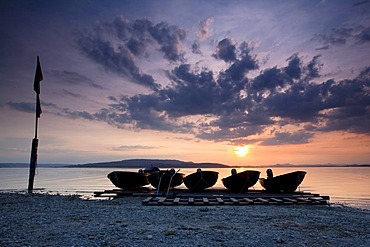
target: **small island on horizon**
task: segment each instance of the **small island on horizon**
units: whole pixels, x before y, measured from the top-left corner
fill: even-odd
[[[218,163],[204,162],[206,163],[197,163],[189,161],[183,161],[172,159],[129,159],[127,160],[116,161],[106,162],[92,163],[73,165],[68,166],[71,167],[81,167],[88,168],[86,167],[94,168],[102,167],[111,168],[143,168],[151,166],[156,166],[160,168],[227,168],[231,166]]]

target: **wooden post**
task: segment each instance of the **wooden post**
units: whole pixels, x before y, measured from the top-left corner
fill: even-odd
[[[32,193],[33,189],[35,173],[36,173],[37,157],[38,143],[38,139],[36,138],[35,137],[32,141],[32,145],[30,163],[29,179],[28,188],[28,193]]]
[[[36,110],[35,131],[35,136],[32,142],[31,154],[30,163],[29,179],[28,186],[28,193],[32,193],[33,189],[35,173],[36,173],[37,160],[38,142],[37,133],[38,135],[38,119],[39,119],[42,112],[41,109],[41,104],[39,96],[40,94],[40,83],[43,79],[43,77],[40,63],[39,58],[39,56],[37,56],[37,63],[35,75],[34,84],[33,86],[36,93]]]

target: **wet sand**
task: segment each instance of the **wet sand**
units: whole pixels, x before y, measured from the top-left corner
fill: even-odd
[[[258,205],[236,206],[142,206],[143,197],[128,197],[111,200],[96,201],[83,200],[76,196],[65,196],[38,194],[6,193],[0,193],[0,219],[1,229],[0,246],[180,246],[298,246],[370,246],[370,211],[336,205]]]

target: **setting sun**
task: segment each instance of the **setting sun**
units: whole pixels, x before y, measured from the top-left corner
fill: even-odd
[[[249,147],[247,146],[239,146],[234,149],[234,153],[239,157],[244,157],[248,154],[249,150]]]

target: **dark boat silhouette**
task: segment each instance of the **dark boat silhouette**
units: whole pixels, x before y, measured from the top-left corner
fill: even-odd
[[[176,172],[173,168],[169,170],[163,171],[163,170],[151,173],[148,177],[147,177],[150,184],[154,187],[159,190],[166,190],[169,188],[173,188],[178,186],[182,184],[183,182],[184,174]]]
[[[237,174],[236,169],[232,169],[231,171],[232,175],[222,179],[222,182],[227,189],[232,192],[236,192],[239,193],[247,191],[249,187],[250,187],[256,184],[258,180],[260,173],[259,171],[252,170],[248,170],[238,173]]]
[[[278,193],[293,193],[301,183],[305,177],[306,173],[305,171],[298,171],[292,172],[274,177],[271,169],[267,169],[267,178],[261,178],[259,179],[260,183],[265,189],[267,192]]]
[[[146,167],[142,170],[144,173],[148,173],[150,174],[156,172],[161,170],[156,166],[152,165],[151,165],[147,167]]]
[[[149,184],[149,182],[146,175],[142,173],[137,172],[125,171],[113,171],[107,175],[108,178],[116,187],[127,190],[132,189],[140,188],[141,187]]]
[[[187,175],[183,180],[185,185],[189,190],[191,192],[197,192],[205,190],[207,188],[211,187],[217,182],[218,176],[218,172],[212,171],[203,171],[200,169],[196,169],[198,170],[194,173]]]

